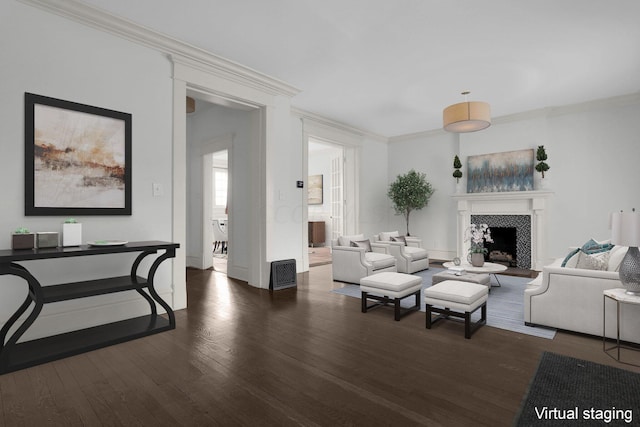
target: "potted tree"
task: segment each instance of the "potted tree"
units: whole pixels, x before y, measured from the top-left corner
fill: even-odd
[[[460,170],[462,166],[461,162],[458,156],[459,155],[455,155],[453,163],[454,170],[453,175],[454,178],[456,178],[456,183],[459,183],[459,179],[462,178],[463,174]]]
[[[406,235],[409,236],[409,221],[410,213],[414,210],[419,210],[426,206],[430,198],[435,191],[432,186],[426,179],[426,175],[411,169],[406,175],[398,175],[395,181],[390,184],[387,195],[392,201],[396,214],[404,216],[406,223]]]
[[[545,172],[549,170],[550,166],[545,162],[548,158],[546,151],[543,145],[537,147],[536,158],[538,162],[535,166],[535,170],[541,173],[541,178],[538,183],[540,188],[546,188],[546,181],[544,180],[545,176]]]
[[[540,172],[543,180],[545,176],[545,172],[549,170],[550,166],[545,162],[548,158],[546,151],[543,145],[537,147],[536,158],[538,162],[535,167],[536,171]]]
[[[459,180],[463,175],[462,171],[460,169],[462,166],[462,164],[458,156],[459,155],[455,155],[453,163],[454,170],[453,175],[454,178],[456,178],[456,192],[459,193],[461,192],[461,188]]]

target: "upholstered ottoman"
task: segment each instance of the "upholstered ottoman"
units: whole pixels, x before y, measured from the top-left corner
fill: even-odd
[[[488,297],[488,287],[484,285],[454,280],[446,280],[425,289],[424,296],[426,307],[426,328],[431,329],[432,324],[445,318],[452,316],[464,319],[465,327],[465,338],[469,339],[474,332],[480,327],[486,323],[486,304]],[[481,319],[471,325],[471,314],[481,307]],[[435,319],[432,319],[432,313],[440,313]]]
[[[465,272],[458,276],[446,270],[435,274],[432,277],[432,285],[439,283],[446,280],[451,280],[460,281],[479,284],[484,285],[490,288],[490,278],[489,274],[479,273],[475,273]]]
[[[397,322],[401,317],[411,312],[419,310],[420,304],[420,295],[422,284],[422,278],[418,276],[403,273],[391,272],[383,272],[365,277],[360,280],[361,302],[362,312],[366,313],[368,309],[394,302],[394,317]],[[399,303],[402,299],[415,294],[415,305],[409,308],[402,308]],[[372,299],[378,302],[368,306],[368,299]]]

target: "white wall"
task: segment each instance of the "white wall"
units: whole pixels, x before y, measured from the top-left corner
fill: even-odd
[[[359,157],[359,199],[360,203],[359,216],[359,233],[363,233],[369,239],[375,234],[388,229],[390,219],[389,200],[386,195],[388,188],[388,179],[391,175],[388,169],[388,157],[390,150],[386,141],[369,136],[365,136],[361,147],[358,152]]]
[[[437,131],[419,135],[393,138],[389,145],[388,156],[389,165],[387,189],[389,184],[395,180],[397,176],[405,174],[412,169],[425,174],[427,180],[435,190],[426,207],[411,213],[409,221],[409,234],[422,238],[423,248],[429,249],[431,259],[446,259],[455,256],[456,215],[454,203],[450,196],[455,193],[455,180],[452,176],[453,170],[452,166],[457,144],[457,135]],[[402,234],[406,234],[406,222],[403,215],[396,215],[390,200],[386,195],[385,189],[385,201],[390,217],[388,231],[398,230]]]
[[[64,217],[24,217],[24,91],[124,112],[132,113],[132,188],[133,210],[131,216],[76,217],[83,223],[83,241],[100,239],[147,240],[171,240],[171,153],[172,89],[170,64],[166,57],[156,52],[15,1],[0,3],[0,38],[2,45],[2,83],[0,87],[0,127],[4,132],[1,140],[0,173],[5,184],[0,190],[4,202],[0,219],[0,248],[10,248],[10,232],[22,225],[34,231],[60,231]],[[144,314],[146,305],[136,293],[123,293],[47,305],[36,323],[24,338],[31,338],[128,317],[139,312]],[[66,260],[29,262],[28,266],[44,284],[48,284],[128,273],[133,255],[115,255]],[[24,298],[26,287],[22,281],[1,275],[0,323],[4,322]],[[171,303],[171,265],[167,260],[159,270],[156,279],[161,295]],[[164,197],[152,197],[152,182],[163,185]]]
[[[389,179],[412,166],[425,172],[438,191],[427,208],[413,218],[419,223],[412,226],[434,252],[455,254],[455,207],[449,196],[455,189],[455,180],[452,176],[453,155],[458,154],[463,164],[464,182],[466,182],[466,162],[469,155],[483,154],[533,148],[544,144],[549,157],[548,162],[551,168],[545,175],[548,182],[548,189],[555,193],[549,200],[550,214],[547,233],[547,253],[550,258],[564,256],[569,246],[580,245],[590,238],[609,239],[608,213],[620,209],[628,210],[640,206],[640,193],[633,187],[640,179],[640,170],[637,165],[640,154],[638,139],[640,132],[640,96],[628,96],[614,99],[596,101],[591,103],[533,112],[495,120],[491,127],[483,131],[460,135],[459,152],[455,151],[457,135],[440,132],[427,133],[413,137],[397,138],[391,143],[389,153]]]

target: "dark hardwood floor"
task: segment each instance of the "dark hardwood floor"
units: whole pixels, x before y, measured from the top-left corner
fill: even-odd
[[[431,330],[425,330],[424,313],[415,313],[394,322],[390,307],[360,313],[360,300],[329,292],[344,285],[331,281],[331,265],[321,265],[299,276],[298,287],[274,292],[256,289],[216,271],[187,270],[189,309],[176,312],[177,326],[175,330],[0,376],[1,425],[9,426],[81,425],[92,426],[228,426],[239,425],[372,426],[379,425],[478,426],[511,426],[542,352],[550,351],[639,372],[640,369],[619,364],[603,353],[600,339],[561,333],[552,341],[484,326],[466,341],[460,323],[441,322]]]

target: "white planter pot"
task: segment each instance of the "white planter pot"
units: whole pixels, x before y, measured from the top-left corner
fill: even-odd
[[[536,174],[534,177],[534,189],[537,190],[547,190],[549,187],[549,179],[548,174],[543,178],[542,179],[541,173],[536,172]]]
[[[63,247],[72,246],[80,246],[82,243],[82,223],[63,223]]]

